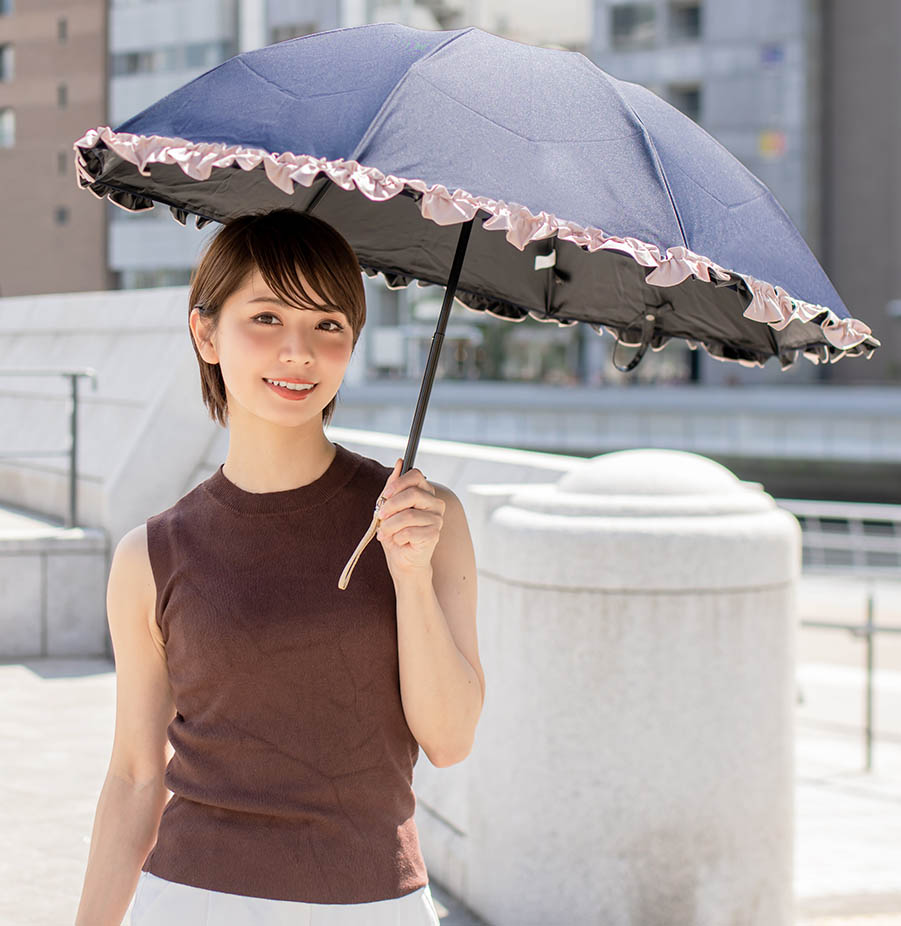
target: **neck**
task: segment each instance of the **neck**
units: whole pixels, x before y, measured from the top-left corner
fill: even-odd
[[[275,445],[257,446],[231,438],[227,457],[223,465],[223,473],[229,481],[246,491],[254,493],[263,493],[283,491],[312,483],[324,474],[335,457],[336,449],[320,430],[319,437],[302,441],[293,440]]]

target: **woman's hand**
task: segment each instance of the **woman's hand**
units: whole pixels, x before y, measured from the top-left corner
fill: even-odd
[[[401,575],[431,570],[431,559],[444,522],[445,502],[440,498],[419,469],[413,468],[398,477],[403,461],[399,457],[381,495],[385,499],[379,510],[380,524],[376,535],[382,545],[390,573],[395,580]]]

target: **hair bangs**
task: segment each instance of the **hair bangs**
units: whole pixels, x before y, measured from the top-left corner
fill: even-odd
[[[297,308],[319,310],[331,305],[347,314],[346,306],[355,302],[355,292],[348,291],[346,273],[336,272],[334,253],[329,253],[329,248],[316,248],[311,236],[305,239],[289,234],[284,236],[270,236],[263,240],[251,240],[251,256],[268,286],[287,304]],[[318,297],[326,305],[320,305],[314,300]]]

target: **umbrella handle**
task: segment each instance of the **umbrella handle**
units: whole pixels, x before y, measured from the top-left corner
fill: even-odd
[[[370,542],[376,535],[381,522],[378,512],[385,499],[380,496],[374,510],[372,522],[345,566],[338,580],[338,588],[342,590],[346,589],[356,564],[363,552]]]
[[[439,317],[429,353],[405,453],[400,472],[401,476],[412,467],[418,445],[423,421],[438,363],[439,356],[470,233],[476,217],[474,217],[462,223]],[[377,532],[380,522],[378,512],[385,499],[381,496],[376,503],[371,524],[344,568],[338,582],[338,589],[345,590],[359,557]]]

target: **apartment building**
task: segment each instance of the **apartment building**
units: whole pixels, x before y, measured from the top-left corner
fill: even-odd
[[[96,200],[77,188],[72,143],[87,127],[103,122],[107,109],[106,4],[101,0],[0,0],[0,296],[105,289],[114,285],[107,263],[106,219]]]

